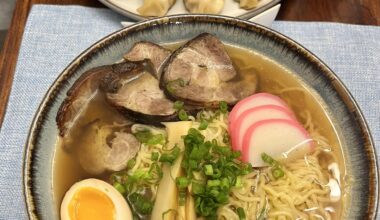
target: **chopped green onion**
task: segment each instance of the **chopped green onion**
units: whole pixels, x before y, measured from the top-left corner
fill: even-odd
[[[189,179],[183,176],[179,177],[177,177],[176,180],[176,184],[178,188],[186,188],[190,183]]]
[[[212,165],[208,164],[204,166],[204,171],[205,175],[211,176],[212,174],[213,176],[213,169]]]
[[[215,204],[215,201],[211,198],[207,198],[207,197],[202,200],[198,201],[196,199],[196,207],[198,207],[199,211],[199,213],[203,216],[208,217],[212,215],[216,215],[216,211],[215,213],[214,211],[216,207],[217,209],[217,204]],[[216,219],[216,216],[213,218],[210,219]]]
[[[218,186],[222,183],[221,182],[220,180],[208,180],[207,182],[207,186],[210,187]]]
[[[175,89],[174,89],[172,84],[168,83],[166,85],[166,89],[169,93],[173,94],[175,91]]]
[[[200,160],[205,157],[205,156],[208,152],[208,149],[206,147],[202,146],[196,146],[198,147],[194,147],[190,153],[189,158],[193,160]]]
[[[151,156],[151,160],[153,161],[157,161],[159,157],[159,153],[157,152],[152,152]]]
[[[222,154],[226,156],[229,156],[231,154],[231,150],[230,147],[221,146],[217,146],[216,145],[215,150]]]
[[[144,198],[143,196],[138,193],[133,193],[128,196],[129,200],[133,205],[136,210],[141,214],[147,215],[152,213],[153,207],[153,202]]]
[[[251,164],[249,163],[245,163],[242,167],[241,175],[242,173],[242,175],[246,175],[252,172],[253,168]]]
[[[219,104],[220,111],[223,113],[227,113],[228,109],[228,106],[226,102],[225,101],[221,101]]]
[[[241,153],[232,151],[229,146],[221,146],[219,142],[215,139],[209,141],[205,141],[205,138],[198,129],[191,128],[183,138],[185,147],[183,160],[181,164],[185,171],[185,175],[188,181],[192,183],[191,188],[191,192],[194,198],[194,204],[197,215],[206,219],[217,219],[216,213],[218,208],[228,203],[230,193],[233,187],[237,186],[239,187],[243,184],[242,177],[252,171],[252,165],[237,160],[241,155]]]
[[[178,116],[181,121],[187,121],[189,119],[188,115],[185,110],[181,109],[178,113]]]
[[[165,153],[161,154],[161,156],[159,160],[161,162],[169,162],[167,163],[172,164],[178,157],[180,153],[180,150],[178,146],[175,146],[169,153]]]
[[[202,122],[202,120],[206,121],[210,123],[211,122],[215,119],[215,116],[211,116],[207,115],[205,111],[204,110],[200,111],[197,115],[197,119],[198,117]]]
[[[224,177],[225,178],[222,178],[221,184],[221,188],[225,190],[225,189],[229,189],[230,185],[228,178]]]
[[[200,124],[198,128],[199,130],[203,130],[207,129],[208,125],[208,122],[207,121],[202,119]]]
[[[185,102],[179,101],[175,101],[174,104],[174,109],[179,110],[183,109],[184,103]]]
[[[230,168],[229,170],[227,166],[224,171],[224,175],[227,179],[228,177],[228,179],[230,183],[230,185],[234,185],[236,177],[236,176]]]
[[[239,175],[236,179],[235,185],[233,186],[238,187],[242,187],[241,175],[240,177]]]
[[[211,194],[213,197],[217,197],[220,193],[218,190],[214,189],[211,189],[213,190],[210,190],[209,194],[210,192],[210,196]]]
[[[125,190],[124,186],[117,182],[116,181],[113,185],[115,189],[121,193],[122,194],[126,193],[126,188]]]
[[[175,91],[174,87],[175,87],[176,84],[180,86],[180,87],[184,87],[185,85],[185,81],[181,78],[178,79],[170,81],[166,84],[166,88],[169,93],[174,93]]]
[[[236,211],[239,217],[239,220],[245,220],[246,218],[245,212],[243,208],[239,207],[238,207]]]
[[[162,134],[155,134],[157,135],[152,135],[148,141],[146,143],[150,145],[163,144],[164,142],[164,135]]]
[[[137,139],[142,143],[145,143],[151,138],[152,134],[149,130],[142,130],[144,131],[139,131],[134,134]]]
[[[152,163],[150,168],[149,173],[150,174],[152,178],[157,177],[159,181],[161,179],[163,175],[163,170],[162,172],[161,166],[158,165],[157,162],[153,162],[155,163]]]
[[[182,78],[178,78],[180,79],[177,79],[178,83],[181,87],[184,87],[185,86],[185,82]]]
[[[272,174],[275,179],[276,179],[280,178],[284,176],[284,172],[280,167],[280,163],[265,153],[262,153],[261,157],[263,161],[267,163],[272,166]]]
[[[229,198],[227,194],[225,193],[218,193],[220,194],[216,197],[216,201],[221,204],[225,204],[227,203]]]
[[[189,167],[193,169],[195,169],[199,166],[198,165],[197,161],[193,160],[189,160]]]
[[[136,160],[134,159],[130,159],[127,163],[127,169],[131,169],[135,166],[136,162]]]
[[[149,171],[148,173],[146,170],[137,169],[132,175],[128,175],[128,178],[127,178],[124,186],[128,192],[132,191],[136,186],[142,184],[153,181],[157,181],[160,179],[156,177]]]
[[[275,179],[278,179],[284,176],[284,171],[280,168],[275,168],[272,170],[272,174]]]
[[[185,145],[188,144],[194,144],[198,145],[203,143],[205,137],[197,130],[193,128],[190,128],[188,132],[188,135],[185,136],[184,141]]]
[[[145,131],[140,131],[134,134],[137,139],[142,143],[146,143],[150,145],[163,144],[165,141],[164,135],[162,134],[158,134],[154,135],[148,130],[143,130]]]
[[[273,159],[272,157],[265,153],[262,153],[261,156],[262,160],[266,163],[272,166],[278,166],[278,162]]]
[[[214,169],[214,171],[212,177],[213,178],[220,178],[222,174],[220,170],[218,169]]]
[[[161,162],[166,162],[170,164],[171,164],[175,161],[176,157],[174,155],[170,154],[162,154],[159,160]]]
[[[203,184],[199,183],[193,181],[192,184],[192,192],[197,195],[203,194],[205,191],[205,186]]]

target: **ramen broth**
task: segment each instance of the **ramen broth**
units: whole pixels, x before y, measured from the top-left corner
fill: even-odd
[[[340,178],[342,194],[341,201],[330,205],[334,210],[332,217],[335,219],[341,218],[343,207],[346,203],[347,197],[345,193],[345,183],[344,179],[346,172],[343,155],[338,133],[324,107],[323,103],[315,93],[307,89],[301,79],[300,79],[277,63],[257,53],[243,49],[226,45],[226,49],[232,60],[235,67],[240,74],[248,74],[257,73],[259,81],[258,92],[267,92],[279,96],[286,101],[302,124],[306,123],[306,119],[304,115],[299,115],[300,109],[309,109],[311,120],[320,134],[326,138],[338,160],[338,163],[341,174]],[[58,139],[53,167],[53,184],[54,196],[58,211],[65,192],[77,181],[87,178],[98,178],[108,181],[110,173],[105,173],[98,176],[90,175],[83,170],[78,161],[76,147],[82,142],[81,137],[86,131],[86,126],[99,119],[106,124],[118,124],[122,127],[130,123],[116,111],[107,105],[102,94],[99,93],[89,104],[87,109],[70,132],[70,138]],[[173,49],[179,46],[178,43],[173,45],[166,45],[167,48]],[[323,165],[325,169],[328,164]]]

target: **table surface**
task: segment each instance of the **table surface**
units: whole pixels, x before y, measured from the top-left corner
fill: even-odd
[[[380,26],[380,0],[363,0],[359,1],[355,0],[284,0],[281,8],[276,20],[301,21],[325,21],[367,25],[376,25]],[[96,0],[17,0],[10,28],[4,43],[0,56],[0,128],[2,123],[7,104],[8,98],[11,88],[19,50],[24,28],[29,11],[33,4],[46,4],[69,5],[79,5],[95,7],[105,7]]]

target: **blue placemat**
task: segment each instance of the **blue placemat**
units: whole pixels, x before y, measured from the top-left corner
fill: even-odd
[[[24,146],[29,128],[36,110],[48,88],[58,75],[77,55],[96,41],[108,34],[121,28],[120,23],[124,18],[107,9],[98,9],[74,6],[61,6],[35,5],[31,11],[25,29],[6,115],[0,133],[0,219],[19,220],[27,218],[22,189],[22,169]],[[274,22],[273,28],[296,40],[318,56],[328,64],[348,87],[359,104],[370,126],[376,145],[380,148],[380,31],[380,27],[350,25],[327,23]]]

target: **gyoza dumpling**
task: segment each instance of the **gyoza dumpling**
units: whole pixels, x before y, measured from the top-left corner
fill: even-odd
[[[244,9],[251,9],[257,6],[258,2],[258,0],[236,0],[234,1],[240,2],[240,7]]]
[[[144,4],[139,8],[137,10],[141,15],[146,16],[164,16],[170,8],[176,1],[177,0],[144,0]]]
[[[184,3],[187,9],[188,10],[192,13],[201,13],[218,14],[223,9],[224,5],[224,0],[184,0]]]

